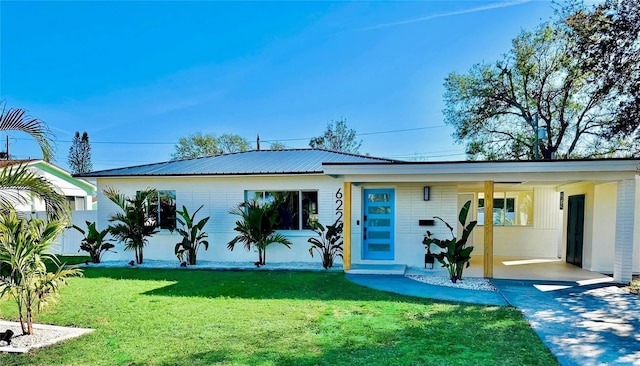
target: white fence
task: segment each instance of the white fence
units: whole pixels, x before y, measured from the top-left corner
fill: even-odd
[[[56,244],[53,245],[54,253],[62,255],[70,255],[87,254],[84,252],[79,252],[80,244],[84,236],[77,230],[72,227],[68,227],[58,238]],[[85,211],[72,211],[72,225],[76,225],[86,231],[86,221],[93,222],[97,221],[97,210],[87,210]],[[30,216],[42,219],[46,219],[46,211],[39,211],[34,213],[28,212],[22,212],[26,216]]]

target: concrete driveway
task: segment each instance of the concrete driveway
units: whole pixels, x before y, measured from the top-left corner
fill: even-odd
[[[640,365],[640,296],[630,294],[620,286],[610,283],[591,284],[581,286],[575,282],[558,282],[550,281],[493,279],[492,283],[496,286],[510,304],[521,310],[536,332],[562,365]]]

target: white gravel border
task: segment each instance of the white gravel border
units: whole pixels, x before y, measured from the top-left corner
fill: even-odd
[[[489,280],[483,278],[471,277],[467,277],[454,283],[447,276],[431,275],[426,275],[408,274],[406,277],[420,282],[432,285],[451,287],[455,288],[485,291],[498,291]]]
[[[19,353],[25,353],[34,348],[40,348],[57,343],[61,342],[65,340],[81,336],[94,331],[93,329],[57,326],[53,325],[37,324],[33,324],[34,334],[28,335],[23,335],[19,322],[13,322],[0,320],[0,332],[4,332],[8,329],[12,330],[14,334],[11,340],[11,345],[7,346],[3,341],[0,347],[0,352]]]
[[[94,263],[82,264],[77,265],[82,268],[129,268],[152,269],[167,269],[190,270],[278,270],[301,271],[322,271],[343,272],[342,263],[337,263],[331,268],[327,270],[324,269],[319,259],[317,262],[267,262],[266,265],[258,267],[252,262],[247,261],[243,262],[227,262],[199,260],[196,265],[189,265],[183,268],[177,260],[157,260],[145,259],[143,263],[130,265],[131,261],[121,260],[115,260],[103,261],[97,264]]]

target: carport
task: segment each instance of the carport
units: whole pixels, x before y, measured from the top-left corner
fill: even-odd
[[[493,220],[486,220],[474,230],[472,242],[476,248],[475,255],[482,255],[475,258],[473,268],[482,268],[482,276],[489,278],[536,278],[588,280],[598,279],[601,273],[613,273],[616,282],[629,282],[633,272],[640,272],[638,235],[634,233],[638,218],[636,197],[638,159],[602,159],[604,160],[420,162],[326,163],[322,165],[326,175],[344,179],[344,223],[344,266],[347,271],[353,265],[401,265],[418,266],[424,249],[416,245],[426,230],[431,230],[439,236],[449,235],[445,226],[431,219],[436,215],[451,223],[456,222],[459,208],[466,200],[472,200],[475,220],[485,212],[496,212],[495,203],[502,202],[503,216],[509,192],[531,191],[532,209],[527,211],[533,220],[524,219],[522,223],[509,226],[496,226]],[[368,197],[388,197],[386,219],[376,220],[376,225],[389,221],[388,231],[382,242],[372,240],[375,227],[368,226],[373,216],[367,209]],[[369,255],[375,250],[389,250],[387,255],[377,257]],[[379,211],[379,202],[371,206]]]

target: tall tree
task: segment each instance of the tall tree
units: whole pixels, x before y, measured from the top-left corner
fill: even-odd
[[[68,159],[68,163],[73,174],[80,174],[90,172],[93,168],[91,160],[91,147],[89,141],[88,133],[86,131],[81,135],[77,130],[76,132],[69,151]]]
[[[201,132],[197,132],[186,137],[181,137],[175,147],[175,153],[172,154],[172,160],[176,160],[201,157],[249,150],[251,146],[248,140],[238,135],[232,134],[224,134],[218,137],[211,134],[204,134]]]
[[[68,206],[65,196],[59,193],[57,189],[52,183],[30,171],[26,165],[7,165],[0,173],[0,208],[7,209],[17,203],[28,203],[31,198],[29,193],[43,200],[50,218],[62,218],[68,216]],[[24,109],[14,108],[7,109],[3,103],[0,113],[0,131],[16,131],[28,134],[37,142],[42,152],[44,161],[51,160],[54,152],[53,135],[43,121],[28,116]],[[28,192],[29,194],[23,194],[19,192]]]
[[[617,133],[638,133],[638,128],[640,124],[640,3],[636,0],[607,0],[602,3],[595,5],[592,11],[587,11],[576,3],[565,8],[565,21],[570,35],[575,41],[572,53],[573,57],[579,58],[583,69],[590,71],[595,77],[588,81],[597,85],[596,89],[606,91],[611,87],[618,98],[618,110],[608,135],[615,138]]]
[[[589,39],[569,26],[577,14],[582,14],[582,29],[586,29],[594,23],[590,17],[597,12],[571,3],[559,12],[562,17],[556,22],[546,23],[531,31],[524,31],[513,40],[512,49],[496,64],[477,64],[466,74],[451,73],[445,80],[445,122],[455,128],[454,138],[467,144],[467,152],[471,158],[493,159],[534,159],[538,149],[542,159],[620,156],[635,153],[638,149],[628,132],[636,129],[638,118],[629,123],[634,107],[620,108],[625,105],[635,105],[637,110],[638,70],[635,62],[636,71],[608,67],[609,75],[603,79],[601,72],[607,61],[594,61],[594,57],[601,57],[595,52],[606,38],[606,31],[602,32],[599,39]],[[638,33],[629,33],[630,42],[638,46]]]
[[[355,129],[348,128],[345,118],[339,121],[333,121],[327,124],[327,127],[323,135],[310,139],[309,146],[313,148],[321,148],[334,151],[352,153],[358,153],[362,144],[362,140],[357,141]]]

